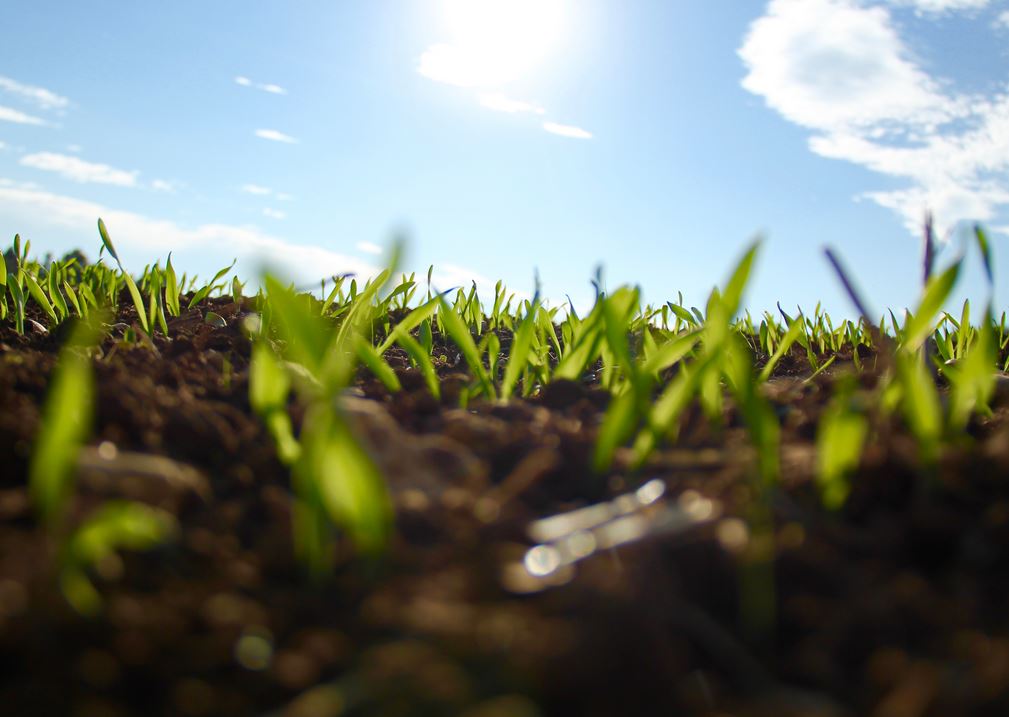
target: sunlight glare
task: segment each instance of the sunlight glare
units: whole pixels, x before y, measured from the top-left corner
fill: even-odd
[[[451,38],[450,42],[433,45],[421,56],[419,72],[438,81],[469,87],[495,87],[515,80],[535,69],[559,42],[564,24],[564,0],[443,0],[444,19]]]

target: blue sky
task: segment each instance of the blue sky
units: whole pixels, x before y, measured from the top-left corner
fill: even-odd
[[[851,313],[821,253],[824,244],[837,247],[877,311],[914,305],[919,289],[920,222],[928,206],[955,255],[965,221],[983,220],[994,240],[999,308],[1009,308],[1009,6],[1006,0],[793,0],[674,3],[658,0],[456,0],[136,3],[38,0],[6,8],[0,62],[0,232],[29,238],[38,253],[81,247],[94,258],[99,245],[95,221],[102,215],[128,267],[139,268],[171,251],[179,269],[208,275],[237,256],[242,277],[265,265],[306,283],[343,271],[371,272],[393,231],[408,232],[410,264],[422,271],[433,262],[441,289],[477,278],[487,292],[499,277],[513,290],[529,292],[537,269],[548,297],[587,305],[595,266],[603,264],[607,284],[637,283],[653,303],[677,297],[699,305],[754,235],[766,237],[748,303],[756,311],[781,304]],[[960,292],[981,302],[986,290],[975,256]]]

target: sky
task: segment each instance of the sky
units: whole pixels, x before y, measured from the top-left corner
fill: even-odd
[[[1009,310],[1009,0],[790,0],[675,3],[664,0],[299,0],[127,3],[104,0],[36,0],[6,7],[0,55],[0,236],[5,245],[18,231],[38,256],[80,248],[94,260],[100,244],[95,222],[102,216],[128,269],[171,256],[178,270],[207,277],[236,257],[242,279],[270,269],[308,287],[337,273],[373,274],[393,236],[407,237],[407,266],[422,276],[431,263],[439,290],[477,281],[486,302],[497,278],[522,295],[531,294],[536,274],[551,302],[590,306],[595,268],[602,265],[605,285],[638,284],[651,304],[678,299],[699,306],[756,236],[763,242],[746,303],[753,310],[822,306],[835,315],[853,312],[821,252],[834,246],[876,312],[915,306],[921,287],[921,227],[926,210],[933,211],[946,262],[968,252],[957,300],[986,301],[987,287],[969,232],[975,221],[987,227],[995,256],[996,308]]]

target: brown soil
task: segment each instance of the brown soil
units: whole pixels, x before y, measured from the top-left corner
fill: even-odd
[[[456,349],[441,345],[443,400],[435,402],[403,355],[390,355],[405,389],[393,396],[362,372],[343,406],[389,480],[397,509],[395,542],[384,560],[363,563],[341,542],[331,581],[312,584],[292,558],[289,477],[248,403],[249,344],[237,327],[242,308],[222,298],[205,305],[227,319],[227,328],[212,328],[195,311],[171,322],[170,336],[136,347],[108,337],[95,364],[99,395],[93,434],[82,457],[74,513],[79,517],[108,497],[125,496],[170,509],[182,527],[176,542],[99,565],[93,577],[106,603],[101,616],[88,620],[72,612],[59,591],[52,568],[53,548],[37,525],[27,498],[27,467],[48,379],[63,337],[0,327],[0,699],[3,714],[22,715],[618,715],[870,715],[902,717],[1009,715],[1009,406],[997,405],[993,419],[974,419],[962,443],[948,448],[934,471],[922,470],[913,443],[899,425],[878,425],[843,511],[821,509],[813,481],[815,426],[839,372],[850,370],[850,357],[809,383],[804,356],[788,356],[767,388],[783,424],[782,485],[759,496],[747,436],[731,403],[715,427],[694,407],[684,416],[678,443],[659,450],[643,472],[631,474],[622,453],[610,473],[596,477],[589,468],[593,444],[608,398],[592,381],[552,383],[529,399],[457,408],[458,391],[468,382]],[[665,482],[666,497],[639,515],[652,527],[664,509],[706,498],[719,514],[691,529],[652,533],[620,548],[600,551],[548,580],[536,580],[521,568],[532,520],[613,498],[655,478]]]

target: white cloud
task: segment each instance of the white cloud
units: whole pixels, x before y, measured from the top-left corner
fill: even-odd
[[[357,249],[362,252],[375,255],[381,255],[384,251],[382,247],[374,243],[366,241],[361,241],[356,244]]]
[[[277,142],[292,144],[298,143],[298,140],[288,135],[276,130],[270,129],[257,129],[254,134],[258,137],[264,139]]]
[[[520,100],[512,99],[501,93],[484,93],[479,96],[480,104],[484,107],[497,111],[508,113],[529,113],[541,115],[545,113],[544,109],[532,103]]]
[[[2,141],[0,141],[0,151],[4,150],[6,148],[6,144]]]
[[[45,171],[54,172],[65,178],[82,183],[92,183],[107,184],[119,186],[135,186],[138,172],[117,169],[104,164],[91,163],[72,156],[54,153],[43,152],[23,156],[20,161],[21,165]]]
[[[256,196],[265,197],[271,197],[275,200],[284,202],[293,200],[295,198],[290,194],[282,192],[278,192],[271,188],[259,185],[249,183],[242,186],[241,189],[242,192]]]
[[[566,137],[580,139],[590,139],[593,137],[592,133],[577,126],[561,124],[549,121],[542,123],[542,128],[550,133]]]
[[[167,180],[157,179],[151,181],[151,188],[157,191],[168,193],[174,193],[177,187],[175,183]]]
[[[436,264],[432,275],[432,287],[441,292],[456,288],[469,289],[474,281],[478,284],[478,291],[484,293],[489,286],[492,293],[496,281],[474,270],[458,265],[450,263]]]
[[[497,281],[471,268],[451,263],[439,264],[435,262],[431,280],[432,289],[441,292],[462,289],[468,292],[475,281],[482,304],[493,300],[495,287]],[[519,290],[508,290],[507,294],[514,294],[517,301],[532,300],[532,294]],[[427,267],[423,267],[417,274],[424,279],[418,281],[426,281]]]
[[[22,182],[0,177],[0,187],[19,189],[24,190],[39,190],[42,188],[37,183],[31,182]]]
[[[31,102],[42,109],[47,110],[54,110],[65,109],[70,103],[68,99],[42,87],[26,85],[4,76],[0,76],[0,90],[20,97]]]
[[[769,105],[790,120],[805,127],[826,130],[871,126],[886,122],[933,124],[947,121],[957,114],[958,107],[939,92],[938,84],[916,66],[891,23],[889,13],[882,7],[863,8],[851,0],[772,0],[765,15],[752,24],[739,53],[749,71],[742,84],[745,89],[764,98]]]
[[[286,218],[286,213],[282,211],[267,207],[268,208],[264,208],[262,212],[264,216],[277,220],[281,220]]]
[[[49,124],[45,120],[5,106],[0,106],[0,121],[5,121],[20,124],[42,126]]]
[[[363,277],[375,276],[380,270],[360,259],[339,254],[318,246],[292,243],[254,228],[220,224],[205,224],[189,228],[171,222],[111,208],[92,202],[55,194],[0,178],[0,213],[76,231],[95,226],[98,216],[103,218],[120,252],[138,249],[162,254],[187,248],[211,246],[239,258],[263,263],[291,274],[296,278],[316,281],[319,277],[351,272]]]
[[[83,151],[83,147],[78,144],[71,144],[66,146],[66,151],[73,153],[79,153]]]
[[[964,219],[988,220],[1009,204],[1009,85],[989,97],[953,93],[916,63],[886,8],[848,0],[771,0],[765,15],[752,24],[739,52],[748,71],[742,87],[764,98],[769,106],[791,122],[813,131],[808,147],[821,156],[849,161],[884,175],[905,180],[910,186],[894,191],[870,191],[860,195],[899,213],[910,230],[918,235],[925,209],[933,210],[941,231]],[[935,9],[952,9],[957,2],[919,2]]]
[[[994,23],[996,28],[1009,29],[1009,10],[1004,11],[998,15]]]
[[[253,88],[270,94],[287,95],[287,90],[281,86],[273,83],[262,83],[254,82],[250,79],[244,76],[236,76],[233,81],[240,86]]]
[[[955,11],[974,10],[980,10],[990,5],[992,0],[890,0],[892,4],[902,6],[912,6],[920,14],[941,14]]]

